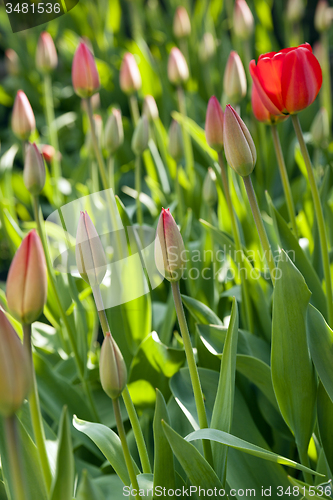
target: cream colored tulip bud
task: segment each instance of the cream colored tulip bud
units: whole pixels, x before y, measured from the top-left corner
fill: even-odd
[[[241,39],[246,40],[253,34],[254,28],[254,20],[253,15],[248,5],[245,0],[236,0],[234,8],[233,17],[233,23],[234,29],[236,36]]]
[[[44,160],[42,155],[35,144],[28,143],[25,152],[25,156],[23,176],[25,186],[30,193],[35,196],[40,194],[45,184],[46,172],[45,167]]]
[[[232,51],[229,56],[224,74],[223,85],[224,83],[224,91],[229,100],[234,104],[238,104],[245,96],[247,91],[247,84],[245,71],[241,60],[236,51]]]
[[[120,87],[123,92],[128,95],[132,94],[140,89],[142,85],[141,75],[136,61],[134,55],[130,53],[126,53],[123,59],[120,70]]]
[[[173,282],[179,281],[181,278],[186,264],[185,259],[185,250],[183,240],[177,225],[169,209],[165,210],[163,207],[162,210],[157,227],[155,243],[155,262],[158,270],[168,281]]]
[[[19,139],[23,140],[27,140],[34,131],[36,127],[35,117],[29,101],[25,93],[21,89],[17,93],[14,104],[11,122],[12,129],[14,133]]]
[[[327,31],[330,27],[331,26],[333,17],[332,16],[333,9],[331,8],[326,0],[319,0],[319,1],[316,8],[314,22],[316,30],[320,32]]]
[[[206,62],[210,60],[214,55],[216,51],[216,42],[212,33],[208,32],[204,34],[199,46],[199,58],[201,62]]]
[[[49,33],[44,31],[41,34],[38,41],[36,53],[36,65],[39,70],[43,72],[48,72],[56,68],[58,63],[58,58],[55,46],[52,38]]]
[[[173,25],[173,32],[176,38],[184,38],[189,36],[191,32],[191,25],[190,21],[189,16],[185,7],[181,6],[176,9],[176,11],[174,16]]]
[[[134,131],[132,139],[131,146],[132,150],[135,155],[140,155],[146,150],[148,146],[149,134],[149,126],[147,116],[143,115],[139,120]]]
[[[113,108],[109,117],[106,124],[105,131],[104,139],[105,143],[105,148],[112,154],[114,154],[124,142],[124,133],[123,129],[122,118],[120,110]]]
[[[110,333],[106,333],[101,349],[100,358],[100,378],[102,387],[104,391],[111,399],[115,399],[119,397],[126,386],[127,380],[127,369],[121,352],[117,344]]]
[[[107,271],[107,262],[104,250],[99,236],[94,225],[87,212],[81,212],[76,237],[76,246],[75,250],[77,267],[81,276],[91,287],[95,287],[101,284]]]
[[[205,178],[203,186],[203,199],[205,203],[209,206],[214,206],[217,201],[217,191],[215,181],[216,183],[216,175],[212,168],[210,167],[209,167],[206,175]]]
[[[148,120],[149,120],[153,121],[159,117],[159,114],[156,102],[153,96],[149,95],[148,95],[144,97],[143,109],[142,113],[147,116]]]
[[[189,76],[189,72],[187,64],[184,56],[180,50],[176,47],[173,47],[171,50],[168,61],[168,77],[171,84],[178,85],[184,83],[188,80]]]

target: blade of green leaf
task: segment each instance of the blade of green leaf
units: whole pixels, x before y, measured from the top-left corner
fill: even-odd
[[[333,470],[333,435],[332,431],[333,427],[333,404],[324,387],[320,382],[318,389],[317,408],[318,426],[322,445],[325,453],[328,464],[331,470]]]
[[[186,295],[182,295],[182,299],[183,303],[188,310],[192,315],[197,322],[205,324],[222,325],[222,321],[218,317],[210,308],[201,302]]]
[[[76,496],[76,500],[106,500],[102,492],[90,478],[87,471],[85,469],[82,474],[78,489]]]
[[[74,474],[75,470],[69,421],[67,411],[67,407],[64,407],[60,420],[58,436],[58,448],[55,474],[52,483],[50,496],[50,500],[72,500],[74,487]]]

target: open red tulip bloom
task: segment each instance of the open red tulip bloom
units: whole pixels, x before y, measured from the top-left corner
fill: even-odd
[[[294,48],[290,48],[284,49],[279,52],[271,52],[260,56],[257,65],[253,59],[250,63],[250,71],[254,84],[263,103],[270,113],[274,115],[289,114],[293,114],[302,110],[311,104],[317,96],[322,84],[322,73],[320,65],[313,53],[310,45],[306,43]]]

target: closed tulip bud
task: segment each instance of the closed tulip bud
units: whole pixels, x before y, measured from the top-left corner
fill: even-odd
[[[29,101],[25,93],[21,89],[17,93],[14,104],[11,122],[12,129],[14,133],[19,139],[23,140],[27,140],[34,131],[36,126],[34,114]]]
[[[233,103],[237,104],[245,97],[247,89],[247,84],[245,72],[242,62],[236,51],[232,51],[229,56],[225,70],[223,82],[224,86],[224,91],[229,100]]]
[[[20,66],[19,62],[19,58],[17,54],[13,49],[10,48],[5,51],[5,65],[7,73],[12,76],[15,76],[19,74],[19,66]]]
[[[115,399],[119,397],[126,386],[127,380],[127,370],[121,351],[109,332],[105,336],[101,349],[100,356],[100,378],[102,387],[105,392],[111,399]]]
[[[319,1],[316,8],[314,22],[316,30],[320,32],[326,31],[330,28],[332,21],[332,10],[329,6],[327,1],[325,0],[319,0]]]
[[[313,122],[311,126],[310,130],[312,137],[313,142],[317,147],[321,147],[326,145],[328,141],[330,132],[328,112],[327,112],[326,108],[322,107],[317,113]]]
[[[131,146],[133,153],[138,156],[142,154],[148,146],[149,134],[149,126],[147,116],[143,115],[139,120],[134,131],[132,139]]]
[[[126,53],[123,59],[120,70],[120,87],[123,92],[128,95],[132,94],[140,89],[142,85],[141,75],[136,61],[134,55],[130,53]]]
[[[43,72],[48,72],[56,68],[58,63],[58,58],[55,46],[52,38],[49,33],[44,31],[41,34],[38,41],[36,53],[36,65],[39,70]]]
[[[28,143],[25,153],[25,157],[23,177],[25,186],[30,193],[35,196],[40,194],[44,186],[45,182],[46,173],[45,168],[43,157],[35,144]]]
[[[107,271],[107,262],[103,247],[99,236],[94,225],[87,212],[81,212],[78,225],[76,237],[76,246],[75,251],[77,268],[82,278],[93,288],[101,284]]]
[[[143,109],[143,114],[147,116],[148,120],[149,120],[153,121],[159,117],[159,114],[156,102],[153,96],[149,95],[147,95],[144,100]]]
[[[24,400],[28,394],[31,382],[28,353],[24,348],[17,334],[1,308],[0,311],[0,377],[1,381],[0,388],[0,414],[4,417],[11,417],[22,405]]]
[[[216,177],[215,173],[211,167],[209,167],[208,170],[207,174],[206,174],[203,186],[203,198],[205,202],[208,206],[212,206],[216,203],[217,199],[217,191],[215,183],[216,181]]]
[[[199,58],[201,62],[206,62],[210,60],[214,55],[216,51],[216,43],[213,34],[209,32],[208,32],[204,34],[199,47]]]
[[[256,161],[256,149],[252,138],[244,122],[230,105],[227,105],[224,114],[224,147],[226,158],[228,163],[240,176],[244,177],[250,175],[254,168]]]
[[[218,152],[222,150],[223,146],[223,112],[220,104],[216,97],[212,96],[209,101],[207,107],[205,127],[206,140],[209,146],[213,149]]]
[[[72,65],[72,82],[75,93],[82,98],[86,98],[90,97],[97,92],[100,86],[100,82],[95,60],[93,55],[85,43],[81,42],[75,52]]]
[[[176,161],[179,162],[184,155],[184,151],[183,142],[182,132],[181,128],[179,124],[176,120],[173,120],[170,126],[169,131],[169,148],[168,146],[170,156]]]
[[[35,230],[31,230],[23,240],[13,259],[9,270],[6,287],[7,304],[12,315],[23,324],[30,324],[37,320],[43,310],[47,296],[47,282],[46,265],[43,248],[39,237]]]
[[[162,210],[157,227],[155,243],[155,261],[157,269],[168,281],[173,282],[179,281],[181,279],[185,265],[185,250],[183,240],[177,225],[169,210],[162,209]]]
[[[292,23],[300,21],[302,19],[304,12],[305,5],[303,0],[288,0],[287,7],[287,17],[288,21]]]
[[[189,17],[186,9],[182,6],[181,6],[176,9],[176,11],[174,16],[173,25],[173,32],[175,37],[178,38],[182,38],[187,37],[190,35],[191,31],[191,25]]]
[[[175,85],[179,85],[187,81],[189,77],[189,72],[187,64],[185,58],[182,53],[177,47],[173,47],[171,50],[168,61],[168,77],[170,82]]]
[[[119,109],[113,108],[109,117],[106,124],[105,131],[105,148],[113,155],[123,143],[124,139],[124,134],[121,113]]]
[[[236,0],[234,8],[233,17],[233,23],[234,29],[236,36],[246,41],[252,34],[254,29],[254,19],[252,13],[245,0]]]

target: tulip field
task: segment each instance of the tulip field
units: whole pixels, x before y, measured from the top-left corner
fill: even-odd
[[[55,2],[4,0],[0,12],[0,500],[88,500],[220,498],[333,499],[333,182],[332,89],[333,9],[328,0],[62,0]]]

